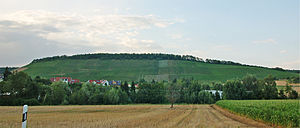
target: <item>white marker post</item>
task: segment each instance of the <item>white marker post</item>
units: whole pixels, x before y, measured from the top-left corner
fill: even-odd
[[[28,105],[24,105],[23,107],[23,111],[22,124],[22,128],[26,128],[27,122],[27,117]]]

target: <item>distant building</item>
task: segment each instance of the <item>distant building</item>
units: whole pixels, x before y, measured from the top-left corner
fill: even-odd
[[[215,95],[217,91],[219,92],[217,93],[219,93],[221,98],[222,98],[222,94],[223,92],[224,91],[215,90],[206,90],[204,91],[210,92],[214,95]]]
[[[72,79],[71,82],[71,84],[78,83],[80,83],[80,80],[78,79]]]
[[[98,85],[106,86],[110,85],[109,82],[110,81],[104,80],[88,80],[88,82],[93,84]]]
[[[121,81],[117,81],[114,80],[110,81],[109,80],[109,85],[121,85]]]
[[[134,85],[136,89],[137,88],[140,86],[137,84]],[[131,84],[128,84],[129,89],[131,86]]]
[[[60,81],[64,82],[68,84],[80,83],[79,79],[73,79],[70,77],[56,77],[49,79],[52,81],[50,82],[55,82]]]

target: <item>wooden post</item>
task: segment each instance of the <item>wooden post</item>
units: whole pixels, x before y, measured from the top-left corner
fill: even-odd
[[[26,128],[27,122],[27,117],[28,105],[24,105],[23,107],[23,111],[22,122],[22,128]]]

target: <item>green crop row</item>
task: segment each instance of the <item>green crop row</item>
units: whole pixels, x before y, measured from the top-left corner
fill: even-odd
[[[246,116],[255,120],[259,120],[270,123],[273,125],[277,125],[289,127],[298,127],[300,126],[299,121],[300,123],[300,101],[298,100],[222,100],[215,103],[219,106],[233,112]]]

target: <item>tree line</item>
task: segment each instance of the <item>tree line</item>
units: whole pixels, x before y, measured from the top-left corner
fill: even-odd
[[[158,104],[177,103],[200,104],[212,104],[221,99],[232,99],[236,100],[253,99],[279,99],[296,98],[298,97],[298,93],[287,86],[287,90],[278,91],[273,77],[269,76],[262,80],[259,80],[255,77],[250,75],[245,77],[241,80],[231,80],[224,83],[214,83],[208,84],[202,83],[198,80],[188,79],[175,79],[169,82],[167,81],[156,82],[158,81],[147,82],[143,80],[137,82],[133,81],[129,83],[125,81],[119,86],[105,86],[95,85],[88,83],[67,84],[62,82],[51,82],[50,80],[41,78],[37,76],[33,79],[24,72],[17,72],[7,75],[4,81],[0,82],[0,105],[21,105],[25,104],[32,105],[83,105],[118,104],[136,104],[143,103]],[[218,91],[214,94],[207,90],[216,90]],[[138,87],[132,86],[128,86],[129,84],[133,85],[138,84]],[[219,91],[223,91],[221,98]]]
[[[0,74],[3,74],[6,70],[11,71],[17,69],[19,67],[0,67]]]
[[[223,87],[224,99],[240,100],[261,99],[297,99],[298,97],[298,92],[294,90],[293,90],[291,86],[286,85],[285,89],[280,89],[279,92],[276,86],[275,79],[275,78],[270,75],[261,80],[258,80],[255,76],[251,75],[247,75],[241,80],[230,80],[225,83]]]

